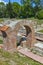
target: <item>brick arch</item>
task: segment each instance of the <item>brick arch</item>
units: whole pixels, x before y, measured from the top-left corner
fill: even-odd
[[[34,29],[31,21],[25,20],[23,20],[17,23],[16,24],[14,27],[13,31],[12,28],[8,28],[7,26],[8,29],[6,30],[8,31],[4,30],[5,31],[7,35],[7,36],[8,37],[4,38],[4,49],[9,50],[18,48],[17,47],[17,43],[16,45],[17,41],[17,34],[20,28],[20,27],[24,26],[26,29],[26,37],[27,35],[26,47],[28,47],[32,48],[35,40],[34,33]],[[10,31],[9,32],[9,30],[10,30]]]
[[[19,22],[16,24],[14,29],[15,37],[16,37],[19,30],[22,26],[24,26],[26,30],[27,39],[26,44],[26,46],[32,48],[34,44],[35,40],[34,33],[34,29],[31,21],[26,20],[22,20],[24,21]],[[16,42],[15,45],[17,43],[17,39],[16,38]],[[17,48],[17,45],[16,46]]]

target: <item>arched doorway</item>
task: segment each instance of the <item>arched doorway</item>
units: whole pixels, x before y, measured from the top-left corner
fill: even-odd
[[[22,26],[19,30],[17,34],[17,46],[20,46],[22,41],[26,41],[26,30],[24,26]]]
[[[30,39],[31,39],[31,33],[33,32],[31,30],[29,26],[26,25],[25,24],[23,28],[22,27],[20,28],[17,36],[17,39],[18,41],[17,41],[17,46],[21,46],[24,47],[25,46],[26,47],[27,46],[27,38],[28,38],[29,42],[30,45],[28,45],[29,48],[31,46],[31,40]],[[24,29],[23,29],[24,28]]]
[[[16,44],[17,42],[17,36],[18,32],[22,26],[24,26],[26,30],[26,36],[24,37],[28,38],[26,40],[26,47],[32,48],[34,44],[35,41],[34,30],[32,23],[33,22],[29,22],[28,20],[24,20],[16,24],[15,28],[14,29],[16,40]],[[25,43],[24,42],[24,44],[25,44]],[[17,45],[16,46],[17,48]]]

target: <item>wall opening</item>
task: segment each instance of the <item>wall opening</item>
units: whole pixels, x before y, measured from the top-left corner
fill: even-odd
[[[17,36],[17,46],[22,46],[23,48],[23,44],[25,46],[26,41],[27,43],[27,38],[29,34],[30,36],[31,31],[30,27],[25,25],[19,29]],[[30,39],[31,39],[31,38],[30,37]]]

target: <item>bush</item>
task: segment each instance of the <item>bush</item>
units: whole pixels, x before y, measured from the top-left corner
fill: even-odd
[[[39,19],[43,19],[43,10],[40,10],[37,14],[37,16]]]

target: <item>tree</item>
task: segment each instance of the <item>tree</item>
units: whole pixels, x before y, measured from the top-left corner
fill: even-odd
[[[3,18],[4,17],[5,5],[3,2],[0,2],[0,17]]]
[[[35,6],[33,9],[34,15],[35,18],[37,16],[37,12],[39,12],[42,8],[40,4],[41,4],[40,0],[32,0],[32,3],[36,5]]]
[[[40,4],[40,0],[32,0],[33,2],[34,4],[35,2],[35,6],[39,6]]]
[[[8,16],[11,18],[13,18],[13,11],[12,2],[11,4],[10,0],[8,1],[10,2],[6,5]]]
[[[32,11],[31,0],[21,0],[22,7],[21,8],[23,8],[21,9],[22,17],[24,17],[24,18],[32,17],[33,16],[33,11]],[[22,9],[23,9],[23,10]]]
[[[0,17],[5,17],[14,18],[18,17],[23,18],[28,18],[33,17],[41,19],[43,18],[43,13],[42,15],[43,11],[43,4],[41,7],[41,2],[42,4],[43,0],[42,1],[40,0],[21,0],[21,4],[20,4],[16,2],[11,3],[10,0],[9,1],[6,5],[2,2],[0,4]],[[35,5],[35,6],[34,7],[34,5]]]
[[[13,16],[15,17],[19,17],[20,11],[20,4],[16,2],[14,2],[12,3],[13,7]]]
[[[37,13],[37,17],[40,19],[43,19],[43,9],[41,10]]]

